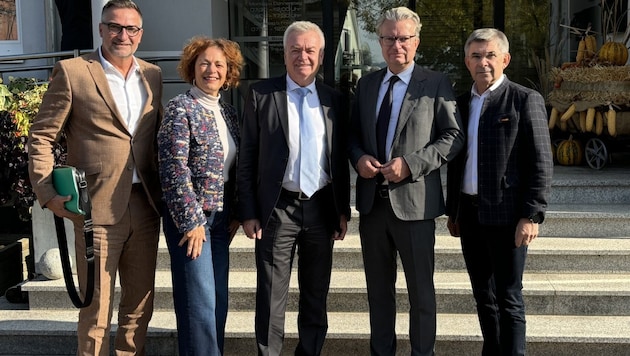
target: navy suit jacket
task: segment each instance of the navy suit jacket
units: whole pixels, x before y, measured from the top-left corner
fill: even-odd
[[[478,174],[479,222],[488,225],[506,225],[515,223],[521,218],[527,218],[537,213],[542,213],[543,218],[547,207],[553,171],[553,165],[545,104],[541,95],[536,91],[512,82],[505,78],[503,83],[487,97],[481,110],[478,135]],[[467,152],[467,147],[448,165],[447,204],[447,215],[457,218]],[[458,98],[458,106],[462,113],[463,125],[467,131],[469,120],[469,106],[471,95],[470,92]]]
[[[239,215],[241,220],[259,219],[264,229],[280,196],[283,179],[289,157],[288,136],[288,119],[286,81],[286,74],[250,85],[244,109],[237,176]],[[335,206],[330,208],[336,210],[337,220],[342,213],[350,220],[349,190],[349,171],[346,148],[347,136],[347,106],[339,92],[318,81],[316,86],[325,121],[327,141],[327,155],[333,190]]]

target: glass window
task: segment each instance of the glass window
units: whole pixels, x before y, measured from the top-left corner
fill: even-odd
[[[546,53],[549,49],[549,0],[461,0],[454,2],[387,0],[357,1],[312,0],[298,1],[262,0],[230,0],[230,26],[231,38],[240,43],[247,64],[242,75],[244,91],[250,82],[279,75],[285,72],[283,59],[282,36],[287,26],[295,20],[308,20],[320,25],[327,36],[327,48],[334,52],[325,58],[324,66],[335,66],[329,71],[321,71],[334,79],[326,78],[327,83],[334,82],[339,89],[351,95],[355,83],[363,74],[385,67],[375,31],[376,22],[383,9],[416,3],[416,9],[422,21],[421,42],[416,58],[418,64],[447,74],[454,84],[457,95],[471,89],[472,80],[464,64],[463,46],[467,37],[474,29],[482,27],[493,27],[495,3],[502,1],[500,8],[505,9],[505,32],[509,39],[512,61],[506,72],[511,79],[521,84],[542,90],[539,75],[545,70],[539,69],[540,60],[546,58]],[[328,22],[332,28],[322,27]]]

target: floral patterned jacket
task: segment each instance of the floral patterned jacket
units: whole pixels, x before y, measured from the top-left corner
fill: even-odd
[[[223,149],[213,112],[203,107],[188,91],[170,100],[164,112],[164,118],[158,136],[159,169],[161,185],[168,211],[182,234],[206,222],[204,211],[222,210],[224,198],[234,199],[234,188],[226,192],[223,173],[224,167]],[[226,122],[228,130],[236,143],[238,156],[239,130],[236,108],[220,100],[221,112]],[[233,168],[230,172],[230,187],[236,181]]]

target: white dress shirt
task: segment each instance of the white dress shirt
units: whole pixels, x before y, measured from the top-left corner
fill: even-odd
[[[148,94],[141,77],[138,64],[134,57],[133,65],[126,78],[109,62],[104,58],[100,46],[99,49],[99,54],[101,61],[109,86],[111,93],[115,100],[118,111],[124,120],[128,131],[133,136],[140,118],[147,102]],[[133,183],[141,183],[135,167],[134,166],[133,177]],[[135,159],[142,159],[140,156]]]
[[[478,94],[474,82],[471,91],[470,108],[467,132],[467,155],[464,173],[462,192],[469,195],[478,195],[478,134],[480,117],[484,102],[488,95],[498,87],[504,80],[505,76],[503,74],[494,84],[480,95]]]
[[[415,63],[397,75],[400,80],[393,84],[392,107],[387,133],[385,150],[388,162],[391,158],[391,150],[394,136],[403,100],[415,66]],[[388,69],[385,75],[382,83],[379,89],[376,113],[376,117],[378,117],[381,106],[389,85],[389,80],[394,74]]]
[[[284,176],[282,185],[285,189],[296,192],[300,192],[299,183],[300,136],[300,118],[299,107],[301,98],[299,93],[295,90],[300,87],[286,74],[286,82],[287,106],[289,133],[288,143],[289,149],[289,156]],[[316,119],[314,123],[315,131],[318,137],[317,149],[319,153],[320,161],[320,167],[322,171],[320,175],[319,188],[323,188],[331,181],[328,172],[326,153],[326,132],[323,114],[316,87],[314,80],[312,83],[305,87],[311,90],[307,97],[308,108],[304,110],[310,110],[310,116]]]

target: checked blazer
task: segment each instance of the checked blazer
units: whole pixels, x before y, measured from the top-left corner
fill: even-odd
[[[547,208],[553,169],[551,150],[546,111],[543,98],[538,92],[510,81],[506,77],[503,83],[488,95],[481,110],[478,135],[478,169],[479,223],[487,225],[504,225],[513,224],[521,218],[527,218],[538,213],[544,214]],[[448,166],[447,203],[447,214],[457,220],[462,183],[467,154],[466,147]],[[469,106],[471,95],[469,92],[457,98],[458,107],[461,112],[464,129],[468,130],[469,118]]]

